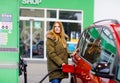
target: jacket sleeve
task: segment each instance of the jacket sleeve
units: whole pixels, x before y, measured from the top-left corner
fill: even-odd
[[[71,57],[70,55],[73,53],[71,52],[66,51],[68,52],[68,58],[72,58]]]
[[[58,65],[61,66],[62,64],[63,63],[64,63],[62,59],[56,54],[55,49],[55,42],[53,40],[49,39],[48,38],[46,43],[47,49],[46,48],[47,52],[47,57],[48,57]]]

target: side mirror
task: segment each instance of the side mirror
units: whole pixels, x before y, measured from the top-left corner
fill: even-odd
[[[92,73],[96,75],[97,76],[105,78],[113,78],[115,76],[113,75],[108,74],[110,73],[110,69],[109,66],[110,64],[105,62],[101,62],[99,63],[94,63],[92,69]]]

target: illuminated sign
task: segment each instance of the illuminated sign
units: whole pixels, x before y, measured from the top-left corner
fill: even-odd
[[[25,4],[40,4],[42,0],[22,0],[22,3]]]

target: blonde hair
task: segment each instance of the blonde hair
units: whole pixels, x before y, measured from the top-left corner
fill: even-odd
[[[64,28],[62,22],[54,22],[53,26],[51,31],[52,31],[55,36],[55,40],[61,42],[62,43],[64,48],[68,47],[67,46],[66,39],[65,39],[67,36],[64,31]],[[58,23],[60,27],[60,31],[61,30],[60,34],[56,34],[55,31],[55,24]]]

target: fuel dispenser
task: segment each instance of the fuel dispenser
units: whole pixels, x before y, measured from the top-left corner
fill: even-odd
[[[19,0],[0,0],[0,83],[17,83],[19,82],[18,78],[19,80],[19,66],[18,68],[19,60],[19,18],[18,20],[19,16]]]

